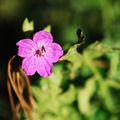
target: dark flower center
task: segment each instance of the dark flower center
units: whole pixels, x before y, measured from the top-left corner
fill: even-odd
[[[38,57],[40,57],[44,55],[44,53],[46,53],[45,47],[43,45],[40,49],[36,50],[35,55]]]

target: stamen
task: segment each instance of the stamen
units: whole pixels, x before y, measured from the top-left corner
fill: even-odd
[[[44,52],[46,52],[45,48],[46,47],[42,46],[41,49],[42,54]]]
[[[38,57],[39,57],[43,56],[46,51],[44,46],[42,46],[41,49],[36,50],[36,51],[34,55]]]

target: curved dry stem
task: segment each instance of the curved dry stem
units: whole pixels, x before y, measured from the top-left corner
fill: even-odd
[[[28,76],[25,76],[27,84],[28,92],[30,103],[33,108],[35,102],[31,93],[30,86],[30,78],[29,80]]]
[[[9,91],[10,91],[10,87],[9,80],[10,82],[12,87],[20,103],[20,105],[24,111],[27,116],[30,114],[31,107],[29,105],[25,100],[23,96],[24,84],[24,80],[23,80],[21,76],[20,78],[20,74],[18,71],[17,73],[15,72],[12,73],[11,68],[11,63],[15,57],[14,55],[9,61],[8,64],[8,73],[9,81],[7,82]],[[11,105],[12,110],[16,109],[15,108],[15,106],[13,102],[14,101],[12,96],[10,92],[9,93],[9,94]],[[26,86],[29,86],[28,89],[29,87],[28,92],[31,97],[32,96],[30,90],[30,86],[29,82],[27,82],[28,85]],[[28,79],[26,80],[28,81]]]
[[[31,85],[30,86],[30,81],[29,77],[25,75],[24,77],[25,77],[27,88],[29,100],[31,107],[35,106],[35,102],[33,96],[32,96],[30,87]],[[21,75],[24,74],[22,69],[20,69],[20,73]],[[23,80],[25,79],[21,78],[22,81],[25,81]]]
[[[15,104],[13,98],[12,92],[10,84],[10,83],[7,79],[7,87],[9,96],[11,108],[13,113],[14,111],[15,113]]]

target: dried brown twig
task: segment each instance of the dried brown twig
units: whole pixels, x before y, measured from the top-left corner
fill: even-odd
[[[30,81],[28,77],[29,76],[25,76],[23,70],[22,72],[21,68],[18,68],[17,72],[12,70],[12,64],[11,64],[15,57],[14,55],[9,61],[8,64],[8,76],[7,85],[8,91],[10,102],[12,112],[15,114],[17,119],[20,119],[20,110],[22,109],[27,117],[31,115],[31,108],[32,108],[34,104],[34,100],[31,93],[30,86]],[[28,99],[29,100],[26,100],[23,94],[26,89],[27,87]],[[14,97],[13,96],[13,90],[14,92],[14,93],[16,96],[18,100],[16,104]]]

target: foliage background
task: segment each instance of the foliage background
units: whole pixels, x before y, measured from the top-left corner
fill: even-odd
[[[59,63],[55,64],[53,71],[53,75],[49,78],[40,78],[36,75],[31,78],[31,85],[32,93],[36,100],[37,108],[32,110],[32,114],[35,120],[92,120],[120,120],[120,77],[120,20],[120,0],[52,0],[19,0],[0,0],[0,30],[1,40],[0,49],[1,47],[0,56],[0,101],[0,119],[5,120],[12,119],[6,83],[7,75],[7,65],[8,61],[12,55],[17,53],[17,48],[15,44],[18,40],[26,37],[22,31],[22,26],[23,20],[27,17],[34,22],[35,28],[33,33],[45,27],[50,24],[52,27],[52,33],[54,37],[54,40],[59,42],[63,47],[65,54]],[[76,44],[78,40],[76,32],[80,27],[85,35],[85,44],[82,44],[78,49]],[[21,113],[21,119],[27,119],[24,115],[24,113]],[[78,51],[82,51],[79,54]],[[100,43],[96,41],[100,41]]]

